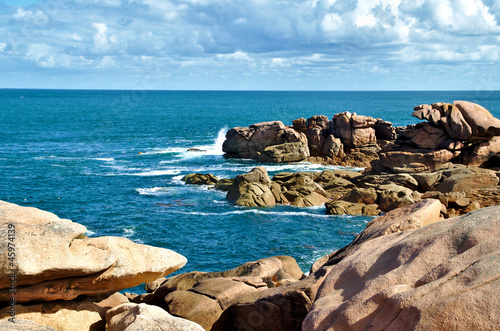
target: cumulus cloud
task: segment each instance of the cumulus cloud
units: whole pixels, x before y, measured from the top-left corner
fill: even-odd
[[[407,75],[417,64],[420,73],[435,70],[435,64],[452,68],[478,66],[476,72],[488,65],[490,71],[498,68],[500,29],[500,3],[496,0],[356,0],[285,0],[281,1],[255,0],[42,0],[28,2],[23,6],[16,6],[11,2],[0,6],[1,55],[9,54],[9,63],[23,64],[27,60],[40,67],[64,70],[126,70],[132,74],[147,71],[154,65],[156,72],[165,72],[172,76],[187,77],[205,74],[209,83],[219,74],[231,85],[231,73],[226,72],[221,63],[231,66],[232,75],[249,74],[256,80],[268,77],[268,69],[278,76],[297,78],[322,75],[330,77],[342,72],[349,76],[378,75]]]

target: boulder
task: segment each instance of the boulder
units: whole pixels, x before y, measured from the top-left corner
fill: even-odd
[[[435,187],[435,190],[443,193],[464,191],[495,188],[499,184],[499,179],[494,171],[480,168],[464,168],[452,174]],[[446,175],[446,172],[442,174]]]
[[[283,143],[283,134],[286,127],[284,125],[281,121],[273,121],[271,122],[264,122],[251,125],[249,127],[253,132],[248,144],[249,148],[250,158],[254,159],[257,155],[258,152],[260,152],[269,146],[276,145]]]
[[[337,201],[333,201],[326,204],[327,213],[330,215],[363,215],[363,209],[367,206],[362,203],[355,203],[344,201],[339,200]]]
[[[299,132],[306,133],[308,128],[307,124],[307,120],[304,118],[300,118],[292,121],[293,127],[293,129]]]
[[[500,137],[494,137],[490,140],[486,141],[477,143],[472,145],[468,147],[463,150],[460,156],[460,162],[465,165],[470,166],[497,167],[499,167],[498,157],[500,154]]]
[[[266,331],[281,330],[293,331],[302,329],[302,322],[316,298],[317,292],[324,280],[342,259],[356,251],[359,245],[355,240],[353,243],[329,255],[319,263],[314,271],[308,276],[287,286],[267,289],[244,296],[226,312],[226,329],[236,328],[247,331]],[[415,218],[421,216],[427,218],[435,214],[418,210],[429,208],[429,205],[420,205],[412,209],[406,209],[407,214],[403,213],[392,219],[393,222],[381,222],[381,228],[374,232],[373,236],[367,235],[364,240],[374,239],[378,236],[384,235],[383,226],[388,228],[398,223],[398,219],[404,217],[411,218],[411,214],[415,212]],[[365,242],[359,238],[358,242]]]
[[[391,125],[393,125],[392,123],[387,121],[383,121],[382,119],[376,119],[376,123],[372,126],[375,131],[375,136],[377,140],[377,141],[384,140],[395,140],[397,136],[396,132],[396,128]]]
[[[422,192],[424,192],[428,190],[438,183],[439,183],[442,177],[442,173],[440,172],[432,172],[428,173],[419,173],[411,174],[412,177],[417,181],[419,190]]]
[[[454,101],[454,104],[458,109],[465,120],[471,128],[471,135],[467,140],[472,142],[488,140],[495,136],[500,136],[500,120],[496,118],[485,108],[477,104],[465,101]]]
[[[160,307],[143,304],[126,303],[107,311],[105,316],[107,322],[107,326],[106,330],[111,331],[130,331],[134,330],[153,331],[157,330],[170,331],[182,330],[187,331],[205,331],[199,324],[177,317],[171,315]]]
[[[299,197],[293,200],[290,204],[290,205],[298,207],[306,207],[321,206],[326,203],[331,201],[322,194],[315,192],[313,192],[309,194],[302,197]]]
[[[252,157],[252,154],[250,153],[249,144],[250,139],[254,131],[248,127],[236,127],[229,130],[226,134],[226,139],[223,144],[223,151],[226,157],[244,158],[248,159]]]
[[[261,162],[272,163],[280,163],[299,162],[304,160],[310,156],[309,149],[308,145],[301,142],[296,142],[292,143],[287,143],[266,147],[262,152],[258,153],[257,157],[257,161]]]
[[[231,187],[233,183],[234,179],[230,178],[232,179],[221,179],[215,184],[214,188],[217,190],[228,192]]]
[[[332,159],[339,158],[343,158],[345,154],[344,155],[344,150],[343,145],[340,139],[330,134],[325,138],[322,149],[321,154],[323,157],[327,157]]]
[[[408,174],[403,173],[401,174],[397,174],[365,175],[354,178],[352,181],[356,186],[361,187],[372,187],[376,188],[382,185],[395,184],[414,190],[418,187],[418,183],[412,176]]]
[[[418,148],[425,149],[436,149],[444,144],[449,138],[445,131],[438,127],[432,125],[428,123],[420,123],[414,126],[410,126],[400,135],[400,139],[406,140],[410,143],[414,145]]]
[[[21,319],[16,318],[14,323],[9,321],[8,319],[0,320],[0,331],[55,331],[54,327],[44,326],[29,320]]]
[[[313,127],[315,128],[308,129],[306,135],[311,156],[323,156],[322,153],[324,148],[325,138],[323,134],[323,129],[322,129],[318,127]]]
[[[217,177],[211,174],[191,173],[192,174],[185,175],[182,179],[182,181],[186,182],[186,184],[199,185],[215,185],[219,180]]]
[[[371,162],[371,167],[378,172],[409,173],[426,172],[446,169],[451,166],[450,162],[456,157],[460,155],[460,151],[452,151],[445,149],[434,150],[428,149],[423,149],[402,145],[395,145],[389,150],[381,152],[379,154],[380,159]]]
[[[414,116],[420,119],[426,119],[435,126],[439,126],[443,128],[447,134],[447,136],[453,140],[466,140],[470,138],[472,134],[472,130],[468,122],[464,118],[459,109],[454,105],[446,103],[436,103],[431,105],[423,105],[415,107],[415,111],[413,113]]]
[[[406,330],[412,329],[425,330],[439,329],[450,330],[494,330],[500,323],[500,306],[498,300],[491,300],[500,296],[500,231],[500,206],[481,209],[461,217],[440,221],[421,228],[375,238],[358,246],[356,250],[346,256],[330,271],[317,294],[314,304],[303,323],[303,330],[349,329]]]
[[[415,203],[413,196],[413,191],[405,187],[394,184],[389,184],[385,185],[378,186],[379,196],[379,206],[382,211],[387,212],[397,208],[404,207]]]
[[[59,219],[56,215],[35,208],[23,207],[0,201],[0,232],[7,233],[10,228],[15,227],[15,242],[18,253],[16,279],[17,286],[16,299],[19,303],[38,300],[70,300],[80,295],[95,295],[117,291],[136,286],[169,274],[181,268],[187,262],[186,258],[170,250],[137,244],[125,238],[109,237],[87,238],[84,234],[87,228],[69,220]],[[8,274],[11,267],[7,258],[7,240],[0,241],[0,250],[2,257],[0,264],[0,274]],[[10,301],[8,278],[1,278],[0,283],[0,301]]]
[[[331,123],[330,132],[335,136],[340,138],[345,146],[350,147],[360,147],[370,145],[374,145],[376,142],[376,135],[373,126],[377,121],[374,118],[348,113],[350,112],[344,112],[335,115]]]
[[[270,189],[271,187],[271,181],[265,168],[261,167],[256,167],[246,174],[239,175],[234,179],[233,183],[226,196],[226,200],[233,202],[237,205],[250,207],[267,206],[272,206],[276,204],[276,200]]]
[[[221,272],[206,273],[194,272],[183,274],[170,278],[163,282],[147,300],[164,308],[172,314],[197,322],[208,330],[226,330],[228,321],[225,311],[231,306],[245,296],[263,291],[270,287],[285,287],[305,277],[294,259],[286,256],[278,256],[244,264],[236,268]]]
[[[342,198],[343,201],[355,203],[361,203],[367,205],[374,204],[376,203],[378,199],[378,195],[375,189],[373,188],[355,188]]]

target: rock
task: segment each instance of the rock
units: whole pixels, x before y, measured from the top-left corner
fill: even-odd
[[[376,144],[375,130],[371,127],[376,123],[375,119],[369,117],[352,114],[348,112],[344,112],[335,115],[332,121],[330,130],[333,135],[340,138],[345,146],[350,147],[358,147]]]
[[[304,118],[300,118],[292,121],[293,127],[293,129],[299,132],[301,132],[306,133],[308,128],[307,125],[307,120]]]
[[[377,141],[384,140],[395,140],[397,136],[395,127],[393,127],[391,122],[380,120],[382,119],[377,119],[377,122],[372,126],[375,131],[375,134]]]
[[[401,135],[402,139],[408,139],[410,143],[414,145],[418,148],[425,149],[436,149],[444,144],[449,138],[445,131],[438,127],[432,125],[428,123],[421,123],[414,126],[409,126],[406,131]]]
[[[323,134],[323,129],[319,128],[320,127],[316,127],[314,128],[308,129],[306,135],[311,156],[322,156],[322,152],[324,148],[325,138]]]
[[[341,199],[344,201],[355,203],[361,203],[366,205],[375,204],[377,201],[378,195],[375,189],[373,188],[356,188],[352,190],[345,196]]]
[[[234,269],[221,272],[207,273],[194,272],[183,274],[168,279],[151,295],[151,302],[161,306],[171,313],[197,322],[208,330],[223,330],[227,329],[226,313],[224,313],[229,307],[247,295],[263,291],[269,287],[278,287],[291,284],[305,277],[293,257],[279,256],[247,263]]]
[[[344,201],[339,200],[337,201],[333,201],[326,204],[327,212],[330,215],[363,215],[363,210],[367,205],[360,203],[355,203]]]
[[[29,320],[21,319],[16,318],[14,323],[6,319],[4,320],[0,320],[0,331],[55,331],[54,327],[44,326]]]
[[[257,161],[261,162],[272,163],[277,163],[298,162],[302,161],[309,157],[310,155],[308,146],[302,142],[296,142],[292,143],[288,143],[266,147],[262,152],[258,153],[257,157]]]
[[[271,187],[271,181],[265,168],[261,167],[256,167],[246,174],[239,175],[234,179],[233,183],[226,196],[226,200],[233,202],[237,205],[250,207],[267,206],[272,206],[276,204],[276,201],[270,189]]]
[[[471,126],[467,122],[458,108],[451,104],[445,103],[435,103],[430,106],[428,105],[423,105],[415,107],[414,116],[420,119],[426,119],[435,126],[441,126],[452,140],[466,140],[470,138],[472,134]]]
[[[468,205],[464,211],[466,214],[479,209],[481,208],[481,206],[478,201],[473,201],[472,203]]]
[[[330,134],[325,138],[321,153],[322,156],[332,158],[332,159],[339,158],[343,158],[345,154],[344,155],[344,150],[343,145],[340,139]]]
[[[395,145],[391,150],[379,153],[380,159],[371,162],[372,168],[380,172],[389,171],[395,173],[407,173],[426,172],[446,169],[450,167],[450,161],[459,155],[460,155],[460,152],[443,149],[437,150],[421,149],[407,146]]]
[[[424,192],[428,190],[434,186],[440,181],[442,177],[442,173],[440,172],[432,172],[430,173],[419,173],[411,174],[412,177],[417,181],[419,190],[423,192]]]
[[[319,193],[315,192],[313,192],[305,196],[297,198],[289,204],[298,207],[306,207],[321,206],[326,203],[330,201],[330,200],[323,195]]]
[[[492,164],[493,159],[500,154],[500,137],[493,137],[491,140],[474,144],[464,149],[460,156],[461,163],[469,166],[499,167],[499,164],[497,160],[497,164]]]
[[[190,173],[192,174],[185,175],[182,179],[182,181],[186,182],[186,184],[200,185],[215,185],[219,180],[217,177],[211,174]]]
[[[480,168],[464,168],[466,169],[461,169],[456,173],[445,179],[438,185],[436,186],[435,190],[444,193],[465,191],[479,189],[483,189],[494,188],[498,185],[499,179],[494,171]]]
[[[482,208],[465,216],[439,222],[417,229],[380,237],[359,245],[355,251],[343,258],[327,276],[317,294],[316,300],[303,323],[303,330],[348,329],[407,330],[412,329],[425,330],[437,328],[447,330],[494,330],[500,323],[500,308],[498,300],[491,300],[500,296],[500,255],[498,239],[500,235],[500,207]]]
[[[338,177],[340,178],[334,178],[325,183],[324,184],[323,186],[325,190],[329,190],[341,188],[346,189],[352,189],[356,187],[350,180],[344,178]]]
[[[223,151],[226,157],[231,157],[251,159],[254,154],[250,152],[249,145],[249,141],[254,131],[248,127],[236,127],[229,130],[226,134],[226,139],[223,144]]]
[[[55,215],[35,208],[22,207],[6,202],[0,201],[0,232],[7,233],[9,224],[15,226],[16,236],[16,244],[19,255],[16,278],[17,287],[16,298],[19,303],[37,300],[69,300],[85,294],[95,295],[117,291],[139,285],[169,274],[181,268],[186,262],[186,258],[170,250],[137,244],[125,238],[110,237],[88,238],[84,235],[86,228],[79,224],[59,218]],[[10,269],[7,257],[7,241],[0,241],[0,252],[4,252],[0,265],[0,274],[7,274]],[[9,280],[3,277],[0,281],[0,301],[9,301]]]
[[[397,208],[404,207],[416,203],[412,197],[413,191],[407,188],[394,184],[389,184],[387,185],[382,185],[378,187],[379,195],[379,206],[382,211],[387,212]]]
[[[282,135],[285,129],[284,124],[280,121],[274,121],[272,122],[264,122],[251,125],[249,128],[254,131],[248,143],[250,155],[252,159],[256,158],[258,152],[260,152],[269,146],[281,144],[285,142],[283,139]]]
[[[329,255],[327,261],[321,261],[314,272],[303,279],[288,286],[267,289],[244,296],[240,301],[227,310],[226,323],[226,329],[238,328],[246,331],[301,330],[302,322],[315,300],[317,292],[324,280],[342,259],[356,251],[359,245],[356,241],[351,244]],[[380,222],[388,228],[397,223],[400,217],[410,217],[413,212],[418,218],[418,210],[428,208],[428,205],[421,205],[416,209],[406,210],[410,215],[401,214],[391,222]],[[373,239],[378,235],[383,235],[385,231],[381,227],[373,236],[367,235],[364,240]],[[421,217],[428,218],[432,213],[426,214],[422,211]],[[364,242],[360,238],[358,242]]]
[[[214,188],[217,190],[228,192],[231,187],[233,183],[234,179],[221,179],[215,184]]]
[[[394,184],[408,188],[414,190],[418,188],[418,183],[411,175],[407,174],[389,174],[385,175],[367,175],[356,177],[352,181],[356,186],[361,187],[372,187],[376,188],[382,185]]]
[[[177,331],[175,330],[196,331],[205,331],[199,324],[177,317],[174,317],[160,307],[142,304],[127,303],[129,304],[123,304],[107,311],[106,316],[107,326],[106,330],[111,331],[154,330]]]
[[[472,142],[488,140],[495,136],[500,136],[500,120],[495,118],[490,112],[483,107],[477,104],[465,101],[454,101],[454,105],[458,108],[466,122],[468,123],[471,129],[471,135],[467,140]]]
[[[103,317],[107,308],[102,308],[95,303],[88,300],[82,301],[58,301],[40,304],[28,305],[16,305],[16,323],[18,320],[28,320],[43,326],[51,327],[49,328],[40,330],[54,330],[62,331],[85,330],[104,330],[105,324]],[[0,319],[10,318],[8,308],[0,309]],[[31,330],[29,329],[21,329],[24,330]]]
[[[194,148],[190,148],[186,151],[191,152],[206,152],[206,150],[202,149]]]

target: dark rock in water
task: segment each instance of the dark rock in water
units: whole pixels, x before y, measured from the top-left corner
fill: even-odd
[[[219,179],[215,176],[211,174],[192,173],[192,174],[185,175],[182,179],[182,181],[186,182],[186,184],[199,185],[214,185],[219,182]]]
[[[234,179],[235,178],[230,178],[232,179],[221,179],[216,183],[214,187],[216,190],[225,191],[225,192],[229,191],[229,190],[233,183]]]
[[[190,148],[186,151],[191,152],[206,152],[206,150],[202,149],[194,148]]]

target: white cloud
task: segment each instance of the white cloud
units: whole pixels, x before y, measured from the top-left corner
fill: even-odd
[[[241,61],[250,61],[251,59],[248,54],[240,50],[237,50],[236,52],[229,54],[217,54],[217,58],[224,60]]]
[[[5,49],[7,45],[6,43],[0,43],[0,52],[4,52]]]

